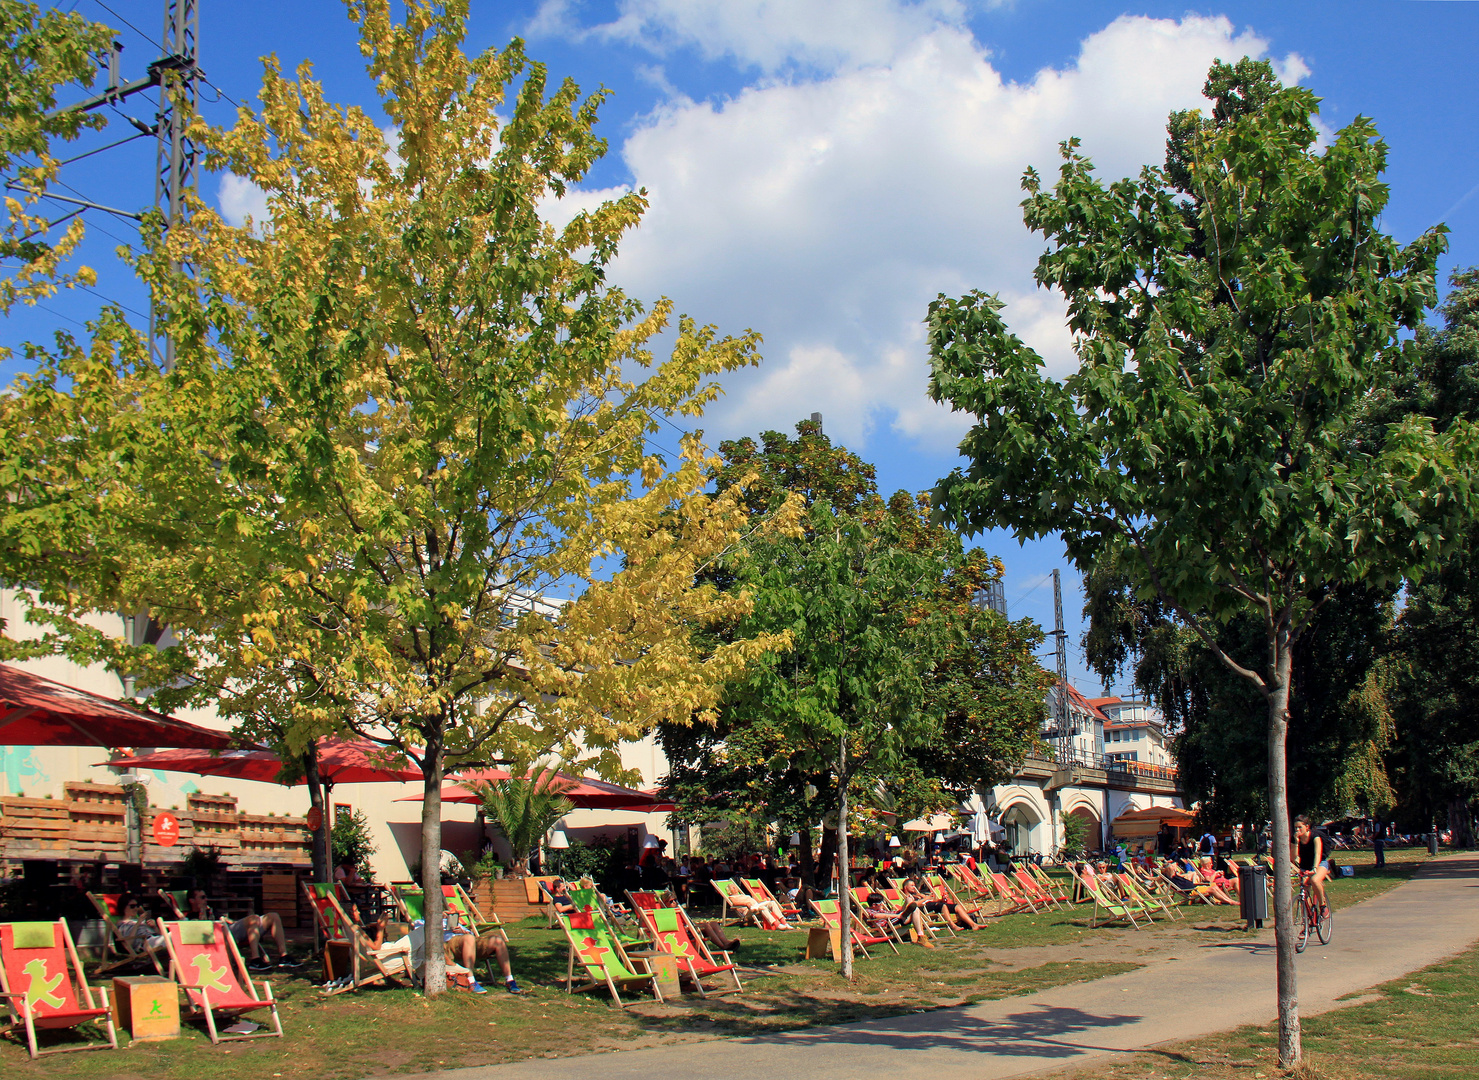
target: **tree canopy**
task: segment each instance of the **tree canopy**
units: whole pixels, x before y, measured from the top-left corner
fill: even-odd
[[[547,752],[621,777],[617,747],[663,721],[708,717],[723,686],[757,657],[786,643],[784,633],[700,639],[692,629],[744,616],[750,597],[697,581],[702,568],[737,546],[745,533],[786,527],[786,511],[753,525],[733,494],[706,496],[710,460],[696,435],[673,463],[642,449],[660,414],[698,417],[717,392],[715,374],[757,361],[755,335],[729,337],[679,318],[667,360],[655,361],[648,343],[670,326],[671,304],[642,305],[606,282],[606,268],[646,204],[640,191],[576,214],[560,229],[541,216],[542,202],[563,198],[606,148],[593,130],[603,93],[584,98],[570,80],[550,88],[544,66],[527,61],[521,42],[472,57],[463,52],[466,3],[410,3],[398,24],[383,0],[348,5],[390,128],[328,101],[306,65],[290,79],[269,58],[257,109],[243,108],[230,132],[193,125],[213,168],[233,171],[266,193],[266,220],[234,228],[198,200],[164,238],[155,222],[136,261],[176,349],[173,369],[161,370],[117,311],[104,311],[83,343],[63,333],[0,403],[0,577],[26,591],[53,647],[135,671],[162,704],[208,700],[249,735],[267,727],[294,753],[325,732],[356,732],[412,757],[425,774],[422,839],[430,921],[439,920],[440,785],[448,767],[504,761],[522,765]],[[171,629],[168,650],[130,650],[89,626],[89,611],[141,611]],[[428,954],[427,990],[441,990],[441,953]]]
[[[788,497],[799,497],[809,509],[800,533],[759,542],[720,569],[729,586],[748,589],[754,606],[733,628],[743,634],[788,632],[792,645],[767,657],[727,691],[713,725],[663,725],[660,736],[671,766],[664,790],[678,801],[680,818],[700,822],[728,816],[804,831],[839,809],[844,791],[850,793],[850,812],[876,818],[881,810],[906,818],[941,809],[1005,778],[1036,743],[1049,676],[1033,658],[1042,632],[1030,623],[1013,624],[976,602],[987,583],[1000,578],[1001,564],[978,550],[966,551],[957,534],[930,522],[928,504],[899,491],[886,502],[878,496],[871,466],[803,420],[794,439],[777,431],[720,445],[727,462],[718,472],[720,490],[742,469],[760,477],[750,488],[750,513],[761,516]],[[819,874],[829,877],[832,846],[826,837]],[[802,871],[811,871],[807,850]]]
[[[1072,138],[1063,144],[1059,177],[1050,190],[1033,170],[1024,176],[1024,220],[1049,240],[1034,277],[1064,295],[1078,368],[1061,381],[1043,375],[1041,358],[1008,328],[1000,299],[978,292],[933,302],[929,316],[933,396],[977,417],[960,448],[968,463],[937,485],[940,516],[970,530],[1004,525],[1024,537],[1059,533],[1081,570],[1107,559],[1129,576],[1138,595],[1156,597],[1263,698],[1267,711],[1269,800],[1274,829],[1282,1064],[1299,1059],[1284,751],[1294,645],[1341,585],[1391,588],[1430,569],[1457,544],[1474,510],[1476,431],[1463,422],[1441,430],[1412,414],[1374,434],[1362,428],[1360,403],[1402,377],[1415,361],[1415,346],[1404,338],[1435,300],[1435,264],[1444,244],[1441,226],[1403,247],[1380,230],[1386,149],[1370,119],[1359,117],[1320,146],[1316,97],[1302,87],[1278,87],[1267,64],[1214,65],[1206,86],[1211,115],[1172,117],[1169,165],[1105,184]],[[1217,627],[1244,614],[1262,628],[1260,649],[1236,656],[1220,645]]]

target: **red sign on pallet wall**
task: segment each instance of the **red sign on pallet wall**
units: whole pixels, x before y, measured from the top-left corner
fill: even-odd
[[[175,846],[180,837],[180,824],[178,818],[167,812],[161,812],[155,816],[153,824],[153,837],[156,844],[163,847]]]

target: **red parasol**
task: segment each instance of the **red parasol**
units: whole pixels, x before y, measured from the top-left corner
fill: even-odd
[[[184,750],[173,750],[107,762],[109,766],[184,772],[276,783],[283,764],[277,752],[260,747],[242,749],[228,749],[217,755]],[[326,736],[318,742],[318,768],[321,780],[329,787],[345,783],[387,782],[421,780],[423,775],[420,769],[400,759],[403,768],[384,764],[387,752],[377,744],[362,738],[348,740]],[[301,777],[296,784],[306,782]]]
[[[642,812],[668,811],[674,809],[674,804],[656,801],[650,794],[590,777],[574,777],[559,772],[559,777],[574,786],[563,794],[577,809],[618,809]],[[464,785],[511,779],[512,773],[501,769],[481,769],[469,771],[458,776],[459,783],[446,786],[441,791],[441,802],[466,803],[481,803],[480,793]],[[397,800],[419,802],[424,798],[422,793]]]
[[[97,745],[101,747],[142,746],[188,747],[198,749],[222,749],[230,746],[230,733],[215,731],[139,707],[80,690],[9,665],[0,665],[0,745],[79,746]]]

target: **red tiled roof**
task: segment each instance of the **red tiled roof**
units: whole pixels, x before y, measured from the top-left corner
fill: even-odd
[[[1066,684],[1070,704],[1099,719],[1107,722],[1108,718],[1098,707],[1095,703],[1086,697],[1069,683]]]

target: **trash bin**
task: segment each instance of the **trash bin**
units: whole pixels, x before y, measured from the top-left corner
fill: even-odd
[[[1266,884],[1266,869],[1260,865],[1253,866],[1241,865],[1238,872],[1239,882],[1240,915],[1250,927],[1256,926],[1261,929],[1264,922],[1268,917],[1268,910]]]
[[[1429,854],[1434,856],[1438,855],[1439,841],[1438,833],[1435,831],[1428,834],[1428,846]]]

